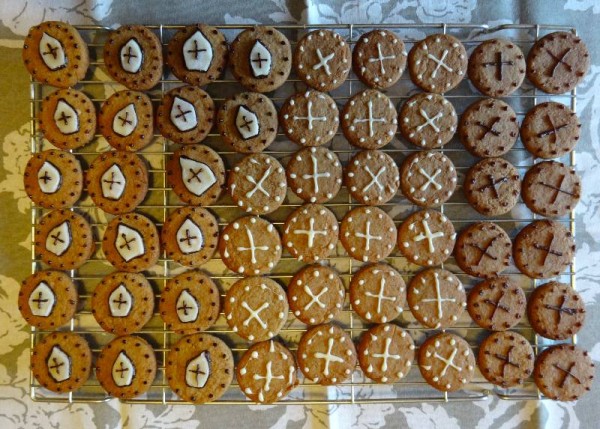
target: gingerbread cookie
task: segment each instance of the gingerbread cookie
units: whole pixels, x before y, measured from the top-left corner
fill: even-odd
[[[345,173],[344,182],[353,198],[363,204],[370,205],[379,205],[387,202],[394,198],[398,191],[400,184],[400,176],[398,168],[395,162],[391,156],[384,152],[375,150],[366,150],[358,153],[350,160],[346,168]]]
[[[355,46],[353,52],[353,69],[355,73],[363,83],[373,88],[381,89],[388,88],[395,84],[400,78],[406,66],[407,53],[403,42],[396,34],[388,30],[378,29],[364,34],[360,37]]]
[[[513,327],[519,322],[525,313],[526,305],[526,299],[525,294],[521,288],[508,276],[502,276],[489,279],[478,284],[471,289],[468,298],[468,311],[472,319],[482,328],[497,331],[504,331]]]
[[[315,204],[307,204],[298,208],[289,215],[284,225],[284,230],[282,240],[291,255],[300,261],[313,262],[326,258],[335,250],[338,240],[338,223],[334,214],[324,206]]]
[[[544,161],[536,164],[529,169],[524,177],[522,185],[522,197],[524,202],[531,211],[538,214],[549,217],[557,217],[565,215],[573,210],[579,201],[581,194],[581,179],[574,169],[556,161]]]
[[[506,232],[501,227],[494,223],[490,222],[480,222],[469,225],[458,234],[454,254],[458,266],[469,275],[477,277],[488,278],[496,277],[503,271],[509,267],[512,250],[512,243],[510,238]]]
[[[479,162],[469,169],[465,177],[463,189],[467,199],[472,207],[480,213],[486,216],[495,216],[507,213],[517,204],[521,188],[520,176],[516,168],[507,161],[501,158],[488,158]]]
[[[440,205],[447,201],[453,194],[456,187],[457,175],[454,165],[450,159],[441,152],[423,151],[409,155],[403,162],[400,169],[401,187],[403,195],[412,202],[417,205],[427,207]]]
[[[302,149],[291,156],[286,169],[287,180],[291,189],[295,194],[306,202],[317,203],[323,203],[329,201],[337,195],[340,189],[342,182],[342,167],[338,157],[334,152],[322,147],[317,148],[312,147]]]
[[[478,365],[484,377],[493,384],[506,388],[521,385],[528,379],[533,371],[534,365],[534,351],[530,343],[521,335],[515,332],[508,331],[493,333],[484,340],[479,347],[478,360]]]
[[[399,114],[400,130],[404,138],[414,145],[426,149],[438,148],[443,146],[449,142],[455,134],[457,123],[457,118],[455,110],[452,104],[442,96],[437,94],[418,93],[407,100],[402,107]]]
[[[392,324],[376,325],[363,334],[357,350],[359,363],[363,371],[368,378],[380,383],[396,383],[406,376],[410,369],[415,356],[415,345],[410,335],[400,327]]]
[[[395,238],[397,231],[393,220],[386,212],[376,207],[363,207],[355,208],[348,212],[342,220],[340,228],[340,239],[345,249],[351,257],[363,262],[377,262],[389,256],[394,249],[395,245]]]

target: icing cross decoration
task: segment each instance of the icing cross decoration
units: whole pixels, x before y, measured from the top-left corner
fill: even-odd
[[[109,309],[112,317],[125,317],[129,316],[133,306],[133,297],[124,284],[120,284],[109,296]]]
[[[421,302],[424,303],[431,302],[435,302],[437,307],[437,316],[439,319],[443,318],[443,302],[452,302],[453,304],[457,300],[453,298],[445,298],[442,296],[440,288],[439,275],[437,272],[434,272],[435,292],[435,298],[422,299]]]
[[[183,45],[183,56],[186,68],[193,71],[206,72],[209,68],[213,59],[213,50],[211,44],[200,30],[197,30],[187,39]]]
[[[315,295],[307,284],[305,284],[303,289],[307,295],[311,298],[310,302],[305,305],[304,307],[304,311],[305,311],[311,308],[313,304],[317,304],[322,309],[326,308],[326,305],[320,301],[321,296],[322,296],[328,291],[328,287],[324,287],[319,293]]]
[[[566,194],[567,195],[574,196],[574,192],[568,191],[562,188],[562,185],[566,176],[562,174],[556,186],[552,185],[543,182],[539,182],[537,183],[541,185],[549,188],[554,190],[555,191],[550,201],[551,204],[554,204],[558,198],[558,196],[562,193]]]
[[[186,255],[200,251],[204,245],[204,239],[203,234],[200,228],[189,216],[181,225],[178,229],[176,235],[178,246],[182,253]]]
[[[433,357],[443,362],[445,367],[441,370],[440,376],[444,376],[449,368],[453,368],[459,372],[462,372],[462,368],[454,364],[454,360],[458,352],[458,348],[454,347],[453,346],[453,350],[448,358],[443,357],[436,352],[434,353]]]
[[[65,135],[69,135],[75,133],[79,130],[79,118],[76,110],[63,99],[59,99],[57,103],[53,118],[57,127],[61,133]]]
[[[432,233],[426,218],[421,221],[423,227],[423,231],[417,235],[415,235],[413,239],[415,242],[419,242],[423,240],[427,240],[429,253],[433,253],[435,250],[434,240],[437,238],[441,238],[444,237],[444,232],[440,231]]]
[[[62,177],[60,172],[53,164],[48,161],[44,161],[42,166],[38,172],[38,184],[42,192],[46,194],[51,194],[56,192],[60,188],[61,182]]]
[[[60,69],[66,65],[67,59],[62,44],[55,38],[44,32],[39,43],[39,51],[42,59],[46,66],[52,71]]]
[[[488,134],[492,134],[495,136],[499,136],[502,134],[501,133],[495,130],[494,127],[499,121],[500,123],[500,119],[501,118],[498,117],[494,118],[489,126],[480,121],[476,121],[475,124],[476,125],[484,129],[484,133],[480,138],[480,140],[483,140]]]
[[[384,60],[391,60],[396,58],[396,55],[393,55],[385,56],[382,54],[381,45],[378,41],[377,44],[378,55],[377,57],[373,57],[368,59],[368,63],[370,63],[379,62],[380,68],[380,73],[385,76],[386,72],[384,66]]]
[[[427,180],[419,189],[421,191],[426,191],[431,184],[438,191],[442,189],[442,185],[436,182],[435,179],[441,172],[441,168],[437,168],[431,176],[420,166],[417,171]]]
[[[577,308],[567,307],[569,297],[564,293],[561,297],[561,301],[558,306],[554,305],[546,304],[543,306],[547,309],[553,310],[557,312],[558,316],[558,321],[557,325],[561,324],[563,314],[571,316],[575,315],[577,312]]]
[[[444,61],[448,54],[448,49],[445,49],[442,53],[441,57],[439,58],[438,58],[428,52],[427,57],[428,58],[436,63],[436,65],[434,69],[431,74],[431,78],[435,78],[438,72],[442,67],[449,72],[453,72],[453,69],[447,65]]]
[[[123,137],[127,137],[133,133],[138,123],[138,119],[134,104],[130,103],[117,112],[114,117],[112,126],[115,133]]]
[[[180,168],[181,166],[182,181],[187,190],[197,196],[201,196],[217,182],[216,176],[207,164],[184,156],[181,156],[179,160]]]
[[[254,374],[253,377],[254,380],[264,380],[264,385],[261,391],[269,392],[271,387],[271,382],[278,379],[281,380],[285,380],[284,374],[275,376],[272,372],[272,361],[268,361],[266,365],[266,371],[265,375],[261,375],[257,373]]]
[[[495,75],[498,81],[502,81],[503,77],[503,68],[506,66],[514,66],[514,61],[502,61],[502,52],[500,51],[495,53],[496,59],[495,61],[485,62],[482,63],[482,66],[486,68],[489,67],[495,67],[496,71]]]
[[[362,192],[366,192],[374,185],[376,185],[379,190],[382,191],[384,190],[384,186],[379,182],[379,179],[382,174],[386,172],[387,168],[384,166],[380,167],[376,174],[373,173],[368,165],[364,165],[364,169],[371,177],[371,179],[369,183],[363,187]]]
[[[502,361],[502,372],[503,376],[506,376],[506,369],[509,365],[519,369],[520,367],[519,365],[511,360],[511,352],[513,351],[514,347],[515,346],[511,346],[507,352],[506,356],[498,353],[494,353],[492,356],[497,359],[501,361]]]
[[[47,360],[48,372],[52,379],[56,382],[61,382],[69,379],[71,374],[71,361],[69,355],[65,352],[57,345],[52,347],[51,352]]]
[[[500,198],[499,191],[500,185],[503,183],[508,182],[508,177],[504,176],[499,178],[500,179],[495,179],[493,175],[489,174],[487,177],[489,183],[481,187],[477,190],[482,193],[485,189],[490,188],[494,194],[496,198]]]
[[[319,48],[317,48],[316,51],[317,57],[318,55],[319,62],[315,64],[312,68],[314,69],[312,70],[317,70],[321,68],[323,68],[327,76],[331,76],[331,69],[330,71],[329,61],[333,59],[335,55],[335,52],[332,52],[331,54],[324,56]]]
[[[565,123],[561,125],[557,126],[555,126],[553,121],[550,115],[546,115],[547,120],[550,125],[551,128],[548,129],[540,132],[537,135],[538,139],[547,136],[552,135],[554,139],[554,144],[558,144],[559,142],[559,135],[558,131],[569,126],[570,124],[569,123]]]
[[[211,368],[211,363],[209,351],[204,351],[186,365],[186,374],[185,378],[187,386],[195,388],[203,388],[206,384],[210,376]]]
[[[384,238],[381,236],[375,236],[370,234],[371,221],[369,220],[367,221],[366,222],[365,231],[364,233],[360,232],[355,232],[355,236],[359,238],[364,238],[365,240],[365,250],[368,251],[370,250],[370,244],[371,240],[380,241]]]
[[[260,126],[258,118],[256,114],[243,105],[240,105],[237,112],[235,124],[238,131],[244,140],[248,140],[249,139],[257,136],[260,132]]]
[[[550,72],[550,76],[553,77],[558,67],[561,64],[570,72],[574,71],[571,65],[564,60],[571,51],[571,48],[567,48],[561,55],[556,55],[548,49],[545,49],[548,54],[549,54],[551,58],[555,60],[555,63]]]
[[[544,256],[543,258],[542,265],[546,265],[546,262],[549,255],[553,255],[558,257],[562,257],[563,253],[559,251],[553,250],[552,247],[555,238],[554,234],[551,234],[550,238],[549,242],[550,241],[548,246],[544,246],[534,242],[533,246],[535,249],[540,250],[544,252]]]
[[[386,284],[385,277],[381,276],[379,290],[377,294],[367,291],[365,293],[366,296],[376,298],[377,300],[377,313],[381,313],[381,309],[382,301],[389,300],[387,301],[395,302],[397,298],[396,296],[385,296],[385,288]]]
[[[388,367],[388,359],[399,360],[401,359],[401,356],[397,354],[390,354],[389,351],[392,340],[392,338],[386,337],[384,345],[384,351],[381,353],[372,353],[373,358],[381,358],[383,359],[381,367],[381,371],[387,371]]]
[[[576,362],[572,362],[569,367],[568,369],[565,369],[561,367],[561,366],[557,364],[553,364],[554,367],[560,371],[565,373],[565,375],[563,379],[559,385],[560,388],[563,388],[570,377],[574,379],[578,384],[581,384],[581,380],[573,374],[573,370],[576,366]]]
[[[270,175],[271,173],[272,167],[270,164],[269,166],[262,176],[258,181],[251,175],[246,175],[245,178],[251,183],[255,186],[251,190],[247,192],[245,196],[248,198],[252,198],[253,195],[258,191],[259,191],[263,194],[268,197],[270,196],[269,192],[265,189],[264,190],[263,184]]]
[[[198,120],[195,108],[193,104],[186,100],[175,95],[170,113],[170,118],[172,123],[179,131],[184,132],[194,129],[198,125]]]
[[[272,65],[272,56],[267,48],[260,40],[256,40],[256,41],[250,53],[250,64],[252,72],[255,78],[265,78],[270,74]]]
[[[248,247],[238,246],[237,248],[237,252],[250,251],[251,257],[251,264],[257,264],[256,253],[257,250],[264,251],[268,251],[270,247],[266,246],[256,246],[255,243],[253,234],[251,230],[246,226],[245,228],[249,242]]]
[[[307,116],[293,116],[293,120],[295,121],[300,120],[306,120],[308,123],[308,129],[311,130],[313,129],[313,122],[316,121],[326,122],[328,117],[324,116],[313,116],[312,111],[313,103],[310,99],[307,103]]]
[[[199,309],[199,304],[194,296],[190,293],[188,289],[184,289],[180,294],[177,300],[176,304],[176,308],[178,319],[183,323],[190,323],[196,321],[198,317],[200,308]]]
[[[328,348],[326,353],[318,352],[314,352],[314,357],[318,359],[322,359],[325,361],[325,365],[323,373],[325,376],[329,376],[329,367],[331,362],[343,363],[344,359],[336,355],[332,354],[332,350],[334,343],[334,338],[330,337],[328,340]]]
[[[312,169],[312,174],[303,174],[302,179],[306,180],[311,179],[313,180],[314,190],[315,194],[319,192],[319,181],[318,183],[319,178],[329,178],[331,175],[331,173],[327,171],[319,173],[318,168],[318,159],[313,155],[311,155]]]
[[[132,74],[136,73],[141,69],[143,61],[143,52],[141,47],[135,38],[131,38],[123,45],[120,51],[120,62],[123,69],[127,72]]]
[[[249,315],[243,322],[243,326],[248,326],[252,320],[256,320],[258,324],[263,328],[261,329],[267,329],[267,325],[260,317],[261,312],[269,307],[269,303],[265,302],[259,307],[255,310],[251,308],[247,302],[243,301],[241,304],[242,307],[248,311]]]
[[[49,233],[46,239],[46,249],[57,256],[61,256],[69,249],[71,242],[72,237],[71,234],[70,221],[65,221],[60,224],[52,229]]]
[[[101,177],[101,186],[102,194],[106,199],[116,200],[120,199],[126,188],[126,179],[119,165],[115,163],[110,168],[105,171]]]
[[[434,116],[430,118],[427,113],[422,107],[419,111],[420,115],[422,116],[425,121],[425,122],[417,126],[416,129],[419,133],[424,127],[430,126],[434,131],[439,133],[440,132],[440,128],[434,122],[443,117],[443,112],[439,112]]]
[[[40,282],[31,293],[28,300],[28,304],[31,312],[34,316],[43,317],[48,317],[51,313],[56,302],[56,298],[52,290],[48,284],[44,282]]]
[[[370,99],[367,104],[368,109],[367,110],[367,114],[368,112],[367,118],[361,119],[363,118],[356,118],[353,120],[353,124],[362,123],[368,123],[369,134],[370,138],[374,136],[374,129],[373,125],[379,122],[384,124],[388,121],[383,117],[378,118],[373,116],[373,103]]]
[[[301,229],[297,229],[293,231],[294,235],[306,235],[308,240],[308,248],[312,248],[314,245],[314,240],[317,235],[321,235],[326,236],[327,234],[327,230],[315,230],[314,227],[315,219],[311,217],[309,220],[309,229],[307,230]]]
[[[481,247],[478,243],[467,243],[467,245],[480,251],[480,255],[475,263],[476,267],[480,265],[484,257],[487,257],[495,261],[498,259],[489,253],[490,247],[491,249],[495,242],[500,236],[496,236],[491,239],[486,245],[485,247]]]
[[[119,224],[117,228],[117,236],[115,242],[116,249],[120,256],[127,262],[128,262],[144,254],[145,252],[145,244],[142,235],[134,229],[124,224]]]
[[[491,301],[493,300],[487,298],[483,300],[483,302],[494,307],[494,309],[490,318],[493,322],[493,320],[496,314],[499,309],[507,313],[511,312],[510,311],[509,307],[506,306],[501,303],[503,298],[504,298],[505,294],[503,291],[497,301]]]
[[[121,351],[117,357],[112,367],[112,376],[113,380],[118,387],[123,387],[130,386],[132,382],[135,375],[135,367],[130,359],[124,351]]]

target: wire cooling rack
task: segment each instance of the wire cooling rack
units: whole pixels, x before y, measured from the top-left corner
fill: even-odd
[[[458,392],[446,393],[437,391],[426,384],[415,363],[405,379],[395,384],[385,385],[372,382],[357,367],[349,380],[337,386],[324,388],[300,377],[298,386],[281,404],[328,404],[437,402],[485,400],[494,394],[503,399],[544,399],[531,378],[518,388],[503,389],[488,383],[477,369],[473,381]],[[469,53],[483,40],[498,37],[509,38],[526,53],[537,39],[553,31],[577,31],[570,27],[547,25],[507,25],[491,28],[484,25],[458,24],[387,24],[383,25],[290,25],[275,26],[292,41],[292,48],[303,35],[314,29],[325,28],[339,32],[352,47],[362,33],[378,28],[385,28],[395,32],[404,40],[408,52],[414,43],[430,34],[447,33],[458,37],[465,45]],[[80,307],[69,325],[61,329],[83,334],[89,342],[95,356],[114,337],[100,328],[90,312],[90,296],[102,277],[115,270],[105,261],[99,242],[111,216],[96,208],[86,192],[74,210],[88,217],[95,236],[97,250],[86,264],[70,273],[79,286]],[[167,185],[165,169],[167,159],[177,146],[156,133],[152,144],[138,152],[149,165],[150,183],[148,195],[137,211],[153,218],[159,228],[169,212],[182,205]],[[109,29],[97,26],[78,26],[90,49],[90,71],[77,87],[90,96],[97,109],[114,92],[125,88],[110,79],[103,66],[102,51]],[[156,379],[147,394],[128,403],[174,404],[182,402],[169,388],[164,375],[165,355],[180,336],[167,329],[156,312],[150,322],[139,334],[149,341],[155,349],[159,368]],[[450,218],[458,231],[474,221],[486,220],[466,203],[461,187],[465,171],[476,162],[455,137],[442,151],[454,162],[459,176],[457,189],[453,197],[438,209]],[[109,399],[92,373],[90,380],[77,392],[58,394],[43,389],[31,375],[30,392],[33,400],[51,402],[101,402]],[[515,110],[520,122],[528,110],[540,102],[556,100],[576,111],[577,91],[556,96],[540,93],[526,80],[519,90],[505,99]],[[39,132],[38,116],[42,99],[54,89],[32,81],[30,88],[31,122],[31,152],[35,153],[53,147]],[[513,238],[522,227],[538,218],[520,201],[510,213],[490,220],[502,226]],[[163,256],[155,267],[145,273],[158,299],[167,279],[187,269]],[[479,342],[490,333],[474,325],[466,311],[454,326],[447,330],[465,338],[477,354]],[[483,98],[466,79],[446,95],[460,115],[470,103]],[[231,331],[221,314],[215,326],[208,331],[225,340],[232,349],[237,361],[249,344]],[[217,256],[201,268],[217,281],[223,294],[240,277],[226,269]],[[339,271],[347,288],[351,275],[362,265],[347,256],[340,244],[327,263]],[[343,310],[335,321],[348,331],[355,341],[368,327],[352,310],[347,297]],[[206,88],[218,105],[228,96],[244,90],[227,71],[224,77]],[[429,336],[439,331],[422,328],[406,307],[396,322],[410,333],[418,346]],[[302,264],[285,252],[270,276],[285,285]],[[291,314],[279,337],[293,352],[306,327]],[[398,109],[409,96],[418,91],[405,72],[401,80],[386,92]],[[221,227],[244,213],[226,196],[209,209],[218,217]],[[98,134],[92,143],[73,152],[86,168],[98,154],[112,149]],[[416,207],[400,195],[382,206],[399,225]],[[348,81],[331,93],[340,109],[350,96],[365,88],[351,71]],[[299,147],[288,141],[281,132],[267,151],[284,164]],[[280,228],[289,213],[303,203],[290,190],[281,208],[265,217]],[[519,141],[505,157],[523,174],[535,161]],[[293,72],[284,86],[269,95],[278,108],[289,95],[306,88]],[[226,150],[217,133],[213,131],[203,143],[217,150],[230,169],[242,156]],[[346,211],[358,205],[343,187],[338,196],[326,205],[341,219]],[[525,319],[513,329],[531,341],[536,354],[555,342],[537,337]],[[166,70],[159,85],[148,93],[156,107],[165,92],[182,84]],[[419,150],[397,136],[384,150],[399,163],[406,155]],[[418,268],[395,251],[386,261],[400,271],[407,283]],[[329,147],[336,152],[344,165],[357,151],[338,133]],[[224,396],[213,404],[249,404],[235,381]],[[512,264],[505,274],[513,277],[529,295],[539,282],[520,274]],[[164,46],[182,25],[147,26],[156,32]],[[451,257],[443,266],[458,275],[468,291],[477,281],[460,270]],[[217,25],[231,42],[239,32],[249,27],[244,25]],[[575,263],[556,280],[568,283],[575,289]],[[33,206],[31,212],[32,236],[35,224],[48,210]],[[48,331],[31,329],[32,348]],[[575,235],[574,213],[560,219]],[[44,269],[42,262],[35,257],[32,243],[32,272]],[[575,166],[575,154],[571,153],[559,161]],[[577,342],[575,336],[567,342]]]

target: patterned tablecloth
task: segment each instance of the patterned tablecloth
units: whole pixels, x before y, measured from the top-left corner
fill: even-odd
[[[578,110],[584,125],[577,155],[577,169],[583,177],[584,194],[577,210],[577,247],[578,287],[588,307],[588,322],[579,337],[579,344],[588,349],[595,361],[600,361],[600,302],[600,240],[600,192],[595,181],[600,177],[600,32],[596,27],[600,19],[600,2],[595,0],[537,1],[438,0],[416,1],[367,0],[363,1],[283,0],[196,2],[189,0],[168,3],[161,0],[119,2],[111,0],[5,0],[0,5],[0,136],[2,147],[0,162],[0,218],[4,224],[0,232],[0,428],[33,427],[87,428],[146,427],[151,428],[234,427],[242,424],[248,427],[419,427],[461,428],[558,427],[597,427],[600,415],[596,402],[600,389],[600,383],[595,383],[593,391],[576,403],[489,400],[472,403],[391,405],[297,406],[286,405],[221,407],[124,405],[115,400],[99,404],[76,404],[72,405],[35,403],[29,397],[29,329],[20,315],[16,305],[19,283],[30,271],[30,203],[23,189],[22,177],[29,150],[29,129],[28,76],[21,62],[22,41],[30,26],[45,20],[66,20],[73,24],[100,24],[110,26],[128,23],[158,24],[202,22],[211,23],[424,23],[439,22],[488,24],[492,26],[509,23],[537,23],[575,25],[591,50],[592,64],[590,72],[579,89],[581,95]]]

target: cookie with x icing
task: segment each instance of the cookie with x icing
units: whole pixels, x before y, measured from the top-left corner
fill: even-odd
[[[416,205],[427,207],[440,205],[447,201],[453,194],[456,187],[457,175],[454,165],[450,159],[441,152],[425,151],[421,151],[408,156],[403,162],[400,169],[400,185],[404,196]]]
[[[320,91],[330,91],[342,85],[348,76],[350,69],[351,51],[349,46],[341,35],[332,31],[320,29],[306,34],[298,43],[294,52],[294,63],[297,74],[307,85]]]
[[[34,240],[34,247],[35,255],[52,268],[63,270],[77,269],[91,257],[95,249],[95,243],[91,227],[86,219],[81,215],[75,212],[63,209],[49,212],[41,219],[35,227]]]
[[[316,204],[307,204],[298,208],[290,214],[285,222],[282,240],[291,255],[302,261],[310,263],[326,258],[335,250],[338,241],[339,229],[337,220],[334,214],[324,206]]]
[[[217,117],[217,125],[224,142],[233,147],[235,151],[243,153],[252,153],[261,152],[269,146],[276,138],[278,125],[277,111],[272,101],[263,94],[244,92],[226,100],[220,107]]]
[[[219,243],[219,252],[225,265],[234,272],[247,276],[262,274],[269,272],[277,265],[281,256],[281,240],[278,232],[274,225],[264,219],[254,216],[246,216],[233,221],[223,229]]]
[[[395,245],[395,238],[397,231],[393,220],[386,212],[376,207],[369,207],[361,206],[353,209],[346,214],[341,223],[340,230],[340,239],[345,249],[351,257],[360,261],[367,262],[377,262],[389,256],[394,249]]]
[[[373,88],[382,89],[390,87],[396,83],[400,78],[406,66],[407,53],[403,42],[396,34],[388,30],[378,29],[364,34],[360,37],[355,46],[353,52],[353,69],[355,73],[363,83]]]
[[[105,257],[117,270],[128,272],[140,272],[149,269],[157,263],[160,253],[160,243],[158,231],[153,221],[143,215],[135,212],[114,217],[107,225],[102,240],[102,249]]]
[[[221,195],[225,185],[226,175],[225,165],[219,154],[208,146],[201,145],[183,146],[175,151],[169,159],[167,166],[167,181],[179,198],[186,204],[206,206],[216,203]]]
[[[285,101],[280,110],[280,121],[284,132],[291,141],[303,146],[318,146],[323,145],[332,140],[338,130],[339,122],[339,111],[335,101],[328,94],[312,90],[306,90],[292,95]]]
[[[459,267],[468,274],[475,277],[490,278],[498,276],[503,271],[509,267],[512,250],[512,243],[510,238],[506,231],[496,224],[491,222],[477,222],[469,225],[461,231],[458,235],[454,251],[454,256]]]
[[[394,198],[398,191],[400,184],[400,176],[398,168],[395,162],[391,156],[384,152],[376,150],[366,150],[358,153],[351,159],[346,168],[344,182],[353,198],[366,205],[379,205],[387,202]]]
[[[323,147],[312,147],[302,149],[291,156],[286,168],[286,174],[288,183],[291,189],[295,194],[306,202],[317,203],[323,203],[329,201],[337,195],[340,189],[342,182],[342,167],[338,157],[335,153]]]
[[[519,323],[525,312],[526,300],[525,294],[521,288],[508,276],[502,276],[489,279],[478,284],[471,289],[468,298],[468,311],[474,321],[483,328],[498,331],[503,331],[509,329]]]
[[[452,104],[442,96],[437,94],[418,93],[407,100],[402,107],[399,115],[400,129],[403,137],[416,146],[426,149],[438,148],[443,146],[449,142],[455,134],[457,123],[457,118],[455,110]]]
[[[487,158],[479,162],[469,169],[465,177],[463,189],[466,197],[473,208],[480,213],[486,216],[493,216],[505,214],[511,210],[516,204],[519,198],[521,187],[521,182],[519,174],[516,168],[507,161],[502,158]]]
[[[521,335],[515,332],[509,331],[504,332],[496,332],[487,337],[480,345],[477,361],[482,374],[487,380],[496,385],[506,388],[521,385],[529,378],[534,368],[534,350],[530,343]]]
[[[287,191],[287,185],[285,172],[278,160],[268,154],[251,154],[240,160],[229,174],[228,183],[230,194],[235,204],[252,214],[266,214],[272,212],[283,204]]]

